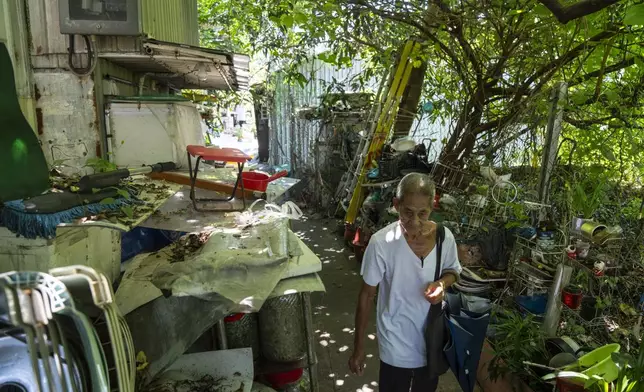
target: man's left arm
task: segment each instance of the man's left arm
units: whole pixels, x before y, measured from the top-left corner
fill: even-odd
[[[462,267],[459,261],[456,241],[451,231],[446,229],[445,234],[445,238],[443,244],[443,251],[442,262],[443,262],[440,281],[445,289],[447,289],[459,280],[459,277],[462,271]]]

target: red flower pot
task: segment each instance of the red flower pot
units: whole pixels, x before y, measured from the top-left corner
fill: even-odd
[[[353,241],[356,234],[356,229],[354,225],[349,223],[345,223],[344,239],[348,242]]]
[[[567,287],[562,291],[562,302],[571,309],[575,310],[580,308],[583,295],[580,289]]]

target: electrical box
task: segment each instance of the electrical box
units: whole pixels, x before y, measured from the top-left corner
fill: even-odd
[[[98,35],[139,35],[141,32],[139,13],[139,0],[59,0],[60,28],[61,34]]]

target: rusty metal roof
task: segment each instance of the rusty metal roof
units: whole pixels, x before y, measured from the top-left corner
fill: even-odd
[[[144,40],[141,52],[128,53],[120,52],[101,52],[98,56],[137,73],[148,74],[151,78],[167,83],[176,88],[183,89],[248,90],[250,77],[249,70],[250,58],[246,55],[237,54],[205,48],[153,40]]]

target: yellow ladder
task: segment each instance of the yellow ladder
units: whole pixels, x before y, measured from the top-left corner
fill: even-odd
[[[345,223],[354,223],[364,198],[364,194],[362,185],[369,170],[376,166],[378,158],[380,157],[383,147],[389,136],[398,111],[401,98],[408,83],[410,74],[413,68],[413,62],[410,58],[410,54],[419,50],[421,44],[410,39],[405,45],[402,52],[393,78],[388,90],[370,145],[353,192],[351,200],[345,216]]]

